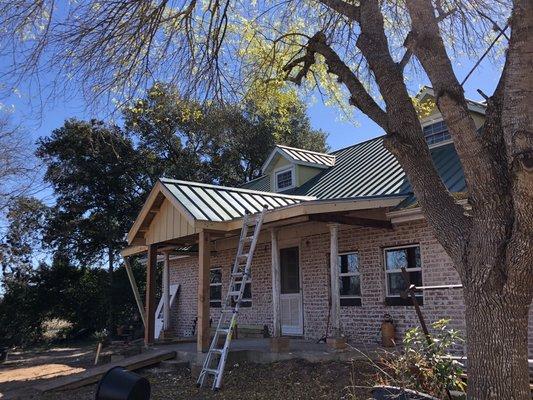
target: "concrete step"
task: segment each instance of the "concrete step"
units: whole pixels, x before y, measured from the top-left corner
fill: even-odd
[[[174,359],[170,359],[172,360],[166,360],[161,362],[159,365],[160,368],[167,371],[174,371],[185,368],[189,368],[189,362],[187,361],[180,360]]]

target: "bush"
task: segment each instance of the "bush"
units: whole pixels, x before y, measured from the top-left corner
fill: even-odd
[[[419,328],[412,328],[405,333],[404,344],[404,352],[399,355],[390,354],[386,357],[382,358],[381,362],[384,366],[377,378],[378,384],[402,387],[422,392],[441,398],[447,398],[446,390],[455,390],[464,391],[466,387],[465,383],[461,380],[462,366],[455,360],[450,357],[449,350],[462,341],[458,331],[448,328],[449,320],[442,319],[432,324],[434,333],[430,335],[430,342]]]

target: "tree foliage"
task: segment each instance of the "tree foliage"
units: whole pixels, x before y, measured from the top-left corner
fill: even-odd
[[[44,251],[42,244],[43,234],[43,230],[49,216],[49,208],[37,199],[30,197],[17,197],[12,202],[6,215],[7,227],[5,235],[0,241],[0,264],[2,268],[2,278],[6,279],[23,280],[36,265],[35,264],[39,254]]]
[[[145,97],[134,102],[124,109],[125,130],[138,142],[138,148],[145,170],[155,179],[164,176],[173,178],[231,185],[238,185],[258,176],[262,164],[275,144],[281,144],[318,151],[327,151],[326,139],[327,135],[322,131],[312,129],[304,104],[295,96],[279,93],[276,98],[285,99],[276,106],[267,105],[261,98],[250,98],[242,104],[231,104],[216,102],[202,103],[182,97],[174,86],[159,83],[150,89]]]
[[[113,269],[115,256],[124,245],[124,233],[128,230],[142,203],[142,197],[148,185],[132,141],[126,137],[118,127],[110,126],[95,120],[87,122],[74,120],[65,121],[64,126],[53,131],[51,135],[40,139],[37,154],[43,161],[46,167],[45,180],[53,186],[55,200],[55,204],[47,221],[45,240],[50,246],[61,252],[72,256],[81,263],[90,265],[95,262],[107,258],[109,270]]]

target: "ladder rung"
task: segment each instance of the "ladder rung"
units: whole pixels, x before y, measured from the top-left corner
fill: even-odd
[[[219,373],[217,369],[210,369],[206,368],[205,371],[205,372],[210,374],[215,375]]]
[[[249,242],[253,241],[254,236],[248,236],[243,239],[245,242]]]
[[[216,330],[218,331],[217,332],[223,333],[225,334],[229,334],[231,330],[232,329],[226,328],[220,328]]]
[[[243,253],[245,254],[241,254],[236,257],[243,258],[247,258],[249,254],[250,253]]]
[[[233,309],[229,309],[230,308],[226,309],[223,309],[219,312],[224,313],[233,313],[237,312]]]
[[[213,348],[215,349],[211,349],[211,352],[218,354],[222,354],[224,350],[223,349]]]
[[[240,291],[231,291],[227,293],[229,294],[227,295],[234,296],[238,296],[240,295]]]

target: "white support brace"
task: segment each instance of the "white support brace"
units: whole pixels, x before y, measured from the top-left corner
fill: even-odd
[[[170,285],[169,262],[169,252],[165,252],[164,255],[163,278],[163,297],[164,301],[163,306],[163,329],[167,331],[170,327]]]

